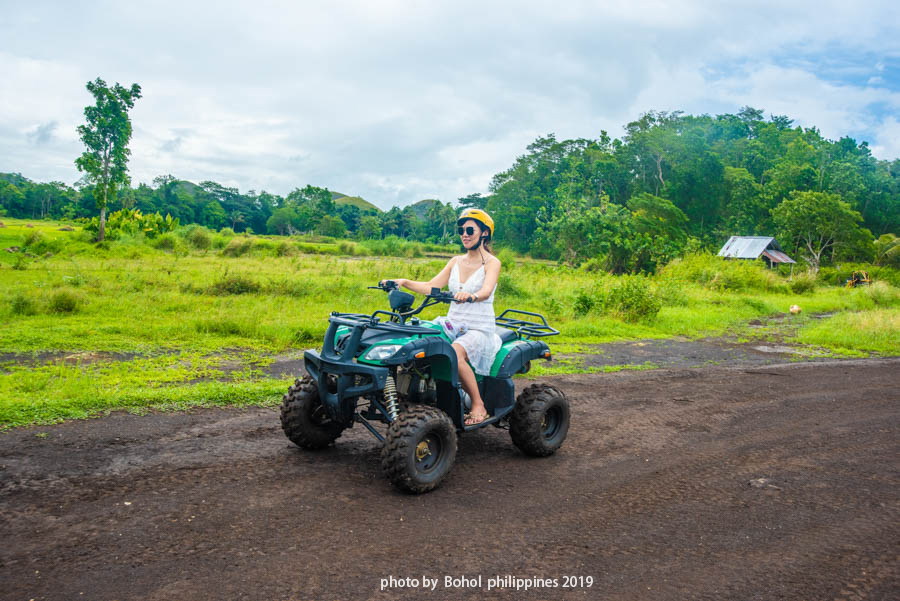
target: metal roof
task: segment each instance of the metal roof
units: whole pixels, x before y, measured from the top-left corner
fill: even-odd
[[[750,236],[732,236],[721,249],[717,255],[732,258],[757,259],[775,238],[771,237]]]
[[[796,263],[786,255],[773,237],[759,236],[732,236],[718,253],[718,256],[729,258],[757,259],[764,254],[771,260],[778,263]]]
[[[764,251],[763,251],[762,255],[768,258],[774,263],[788,263],[795,264],[796,262],[784,253],[770,248]]]

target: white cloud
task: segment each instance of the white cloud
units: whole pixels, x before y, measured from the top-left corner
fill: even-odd
[[[889,116],[879,123],[875,129],[877,133],[874,143],[871,147],[873,153],[876,157],[894,159],[900,158],[900,122],[895,116]]]
[[[658,2],[623,3],[565,2],[371,2],[359,0],[329,3],[195,2],[41,4],[9,7],[0,26],[0,65],[6,80],[0,95],[0,171],[19,171],[34,179],[78,179],[72,162],[80,151],[75,129],[90,98],[83,83],[101,74],[108,82],[141,83],[144,96],[135,104],[131,168],[134,181],[149,182],[159,174],[285,194],[306,182],[360,195],[384,207],[428,197],[450,200],[486,188],[492,175],[508,167],[534,137],[555,131],[559,137],[596,137],[603,128],[618,137],[622,125],[649,109],[731,113],[747,103],[819,127],[828,137],[865,136],[882,159],[898,156],[886,133],[892,125],[880,112],[898,109],[894,66],[900,56],[900,39],[893,33],[900,11],[893,3],[854,5],[838,2]],[[869,84],[836,83],[816,71],[833,56],[850,57],[853,63],[832,68]],[[38,135],[53,122],[52,136]]]

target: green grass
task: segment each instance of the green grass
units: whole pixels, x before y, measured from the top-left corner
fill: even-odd
[[[890,308],[841,313],[815,323],[811,323],[801,329],[795,338],[797,342],[825,347],[840,352],[851,351],[854,355],[862,351],[887,354],[897,354],[900,347],[900,309]]]
[[[322,238],[245,237],[221,233],[196,234],[196,228],[184,228],[168,235],[165,243],[128,237],[97,246],[82,231],[60,232],[61,223],[6,220],[0,236],[0,353],[13,355],[0,366],[0,428],[86,416],[113,409],[231,403],[273,402],[287,383],[269,378],[258,368],[273,353],[319,346],[332,310],[368,313],[386,307],[385,293],[365,288],[381,278],[398,277],[426,280],[442,268],[447,258],[426,256],[429,252],[451,255],[453,247],[435,247],[396,240],[363,243]],[[648,281],[658,314],[626,322],[600,302],[579,308],[578,298],[606,298],[621,280],[608,275],[525,259],[501,250],[504,267],[495,303],[497,313],[509,307],[541,312],[563,335],[549,340],[555,354],[597,343],[636,339],[741,335],[749,320],[787,311],[792,304],[799,304],[805,314],[837,312],[832,320],[810,323],[799,331],[797,341],[847,351],[900,354],[896,313],[900,304],[900,292],[883,282],[864,290],[823,285],[795,294],[785,278],[746,263],[726,262],[702,254],[676,263]],[[28,354],[51,352],[111,352],[138,355],[121,361],[76,364],[62,360],[41,363],[26,360]],[[531,375],[592,371],[575,361],[536,367]],[[225,360],[250,365],[246,370],[222,370]],[[24,247],[27,240],[36,252],[4,252],[5,247]],[[446,311],[444,306],[429,308],[422,316],[429,319]],[[647,369],[653,366],[616,366],[596,369]],[[230,245],[241,247],[240,252],[226,252]]]

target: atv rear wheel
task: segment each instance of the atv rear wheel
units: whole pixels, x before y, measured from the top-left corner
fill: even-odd
[[[453,466],[457,449],[457,441],[456,430],[449,416],[437,408],[418,405],[412,405],[398,414],[397,418],[389,425],[381,454],[383,470],[393,485],[402,491],[415,494],[427,492],[437,487]]]
[[[330,419],[320,399],[317,384],[310,376],[306,376],[301,380],[296,380],[284,396],[281,408],[281,422],[283,431],[290,440],[299,446],[306,449],[321,449],[326,447],[336,440],[341,434],[345,426]]]
[[[567,435],[570,417],[568,400],[562,391],[551,385],[540,383],[529,386],[517,397],[516,404],[509,421],[511,438],[516,447],[528,455],[541,457],[551,455],[561,446]]]

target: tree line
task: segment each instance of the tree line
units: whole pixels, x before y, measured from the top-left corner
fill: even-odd
[[[493,178],[488,196],[478,199],[498,223],[497,241],[532,255],[575,263],[598,259],[609,271],[649,271],[690,248],[718,249],[732,235],[775,235],[784,248],[817,268],[821,261],[874,259],[877,251],[876,237],[884,241],[900,230],[900,161],[876,160],[867,145],[848,137],[827,141],[816,128],[794,127],[792,120],[784,116],[764,117],[762,110],[745,107],[735,114],[693,116],[681,113],[649,112],[627,125],[622,139],[612,139],[603,131],[598,139],[557,140],[554,135],[538,138],[512,166]]]
[[[209,180],[195,184],[165,174],[154,179],[151,185],[123,186],[105,201],[110,210],[136,208],[144,213],[168,214],[185,224],[273,234],[316,233],[329,236],[367,239],[394,236],[426,242],[453,241],[458,208],[472,206],[487,209],[497,224],[496,242],[520,252],[577,265],[589,260],[612,272],[650,271],[688,250],[719,248],[730,235],[773,235],[787,251],[817,267],[822,262],[878,259],[879,248],[897,239],[892,235],[900,230],[900,162],[874,159],[867,144],[847,137],[834,141],[823,138],[818,129],[796,127],[788,117],[773,115],[765,118],[762,110],[745,107],[735,114],[693,116],[677,112],[648,112],[626,126],[623,138],[614,140],[604,131],[598,138],[558,140],[554,135],[540,137],[506,170],[494,176],[487,194],[475,193],[457,200],[458,207],[432,200],[383,212],[368,203],[307,184],[284,197],[266,192],[243,192]],[[84,179],[72,188],[60,182],[37,183],[17,174],[0,174],[0,214],[23,218],[80,219],[98,215],[98,182]]]

